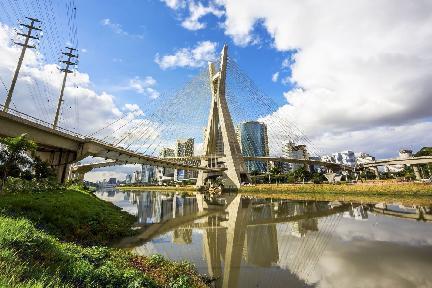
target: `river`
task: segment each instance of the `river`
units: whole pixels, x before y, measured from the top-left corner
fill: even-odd
[[[150,192],[121,192],[114,190],[96,192],[98,197],[111,202],[137,217],[136,227],[139,231],[137,236],[124,239],[115,246],[132,249],[138,255],[160,254],[175,261],[187,260],[195,264],[199,272],[215,278],[214,287],[400,287],[432,287],[432,207],[414,206],[406,207],[397,203],[371,204],[313,201],[293,201],[286,199],[265,199],[243,196],[239,194],[229,194],[217,199],[208,198],[204,195],[184,196],[174,193]]]

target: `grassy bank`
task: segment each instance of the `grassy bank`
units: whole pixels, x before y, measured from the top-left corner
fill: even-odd
[[[54,237],[35,228],[33,224],[28,220],[0,216],[0,287],[185,287],[207,287],[196,271],[190,264],[167,261],[159,256],[147,257],[135,256],[123,250],[97,247],[84,248],[75,244],[61,242]]]
[[[68,241],[78,243],[84,245],[106,245],[112,241],[131,235],[130,226],[135,222],[135,218],[112,204],[102,201],[90,193],[76,188],[62,191],[52,192],[8,194],[0,196],[0,212],[4,215],[10,216],[16,218],[26,218],[33,222],[37,228],[41,229],[63,241]]]
[[[247,195],[263,197],[280,198],[288,198],[298,200],[309,200],[313,199],[327,201],[337,200],[342,201],[367,202],[369,203],[384,202],[399,202],[407,204],[429,205],[432,204],[432,185],[419,183],[402,183],[383,181],[372,182],[353,184],[342,184],[338,185],[326,184],[286,184],[274,185],[264,184],[253,186],[246,186],[241,188],[240,192]]]

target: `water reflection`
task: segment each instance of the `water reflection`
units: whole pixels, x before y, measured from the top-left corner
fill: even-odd
[[[431,218],[431,207],[400,208],[395,209],[394,205],[363,205],[351,203],[257,199],[234,194],[226,196],[222,199],[208,199],[204,196],[185,197],[175,194],[146,192],[136,193],[99,193],[99,197],[110,200],[136,216],[139,224],[145,228],[137,237],[125,239],[119,246],[133,248],[135,253],[145,255],[157,253],[176,260],[188,259],[196,264],[199,271],[216,278],[215,287],[415,287],[432,287],[432,277],[428,271],[432,268],[432,224],[425,221]],[[419,218],[423,221],[412,221]]]

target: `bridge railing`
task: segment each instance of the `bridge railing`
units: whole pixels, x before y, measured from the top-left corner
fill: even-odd
[[[50,123],[27,114],[16,110],[9,107],[7,113],[18,117],[29,121],[40,125],[48,128],[53,129],[52,127],[52,123]],[[84,138],[86,137],[78,133],[59,126],[57,126],[56,130],[69,135],[80,138]],[[0,110],[3,111],[4,105],[0,104]]]

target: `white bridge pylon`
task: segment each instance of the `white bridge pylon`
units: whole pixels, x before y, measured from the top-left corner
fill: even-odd
[[[209,78],[212,96],[211,101],[211,106],[205,136],[203,148],[203,154],[204,158],[201,165],[213,168],[218,168],[213,166],[222,165],[226,170],[215,173],[200,170],[198,175],[197,186],[205,186],[207,178],[221,176],[225,188],[234,189],[240,188],[242,180],[250,180],[245,165],[243,157],[229,110],[226,98],[226,73],[228,54],[228,46],[224,45],[221,55],[219,71],[216,71],[215,64],[211,62],[208,64]],[[217,145],[222,142],[223,150]]]

